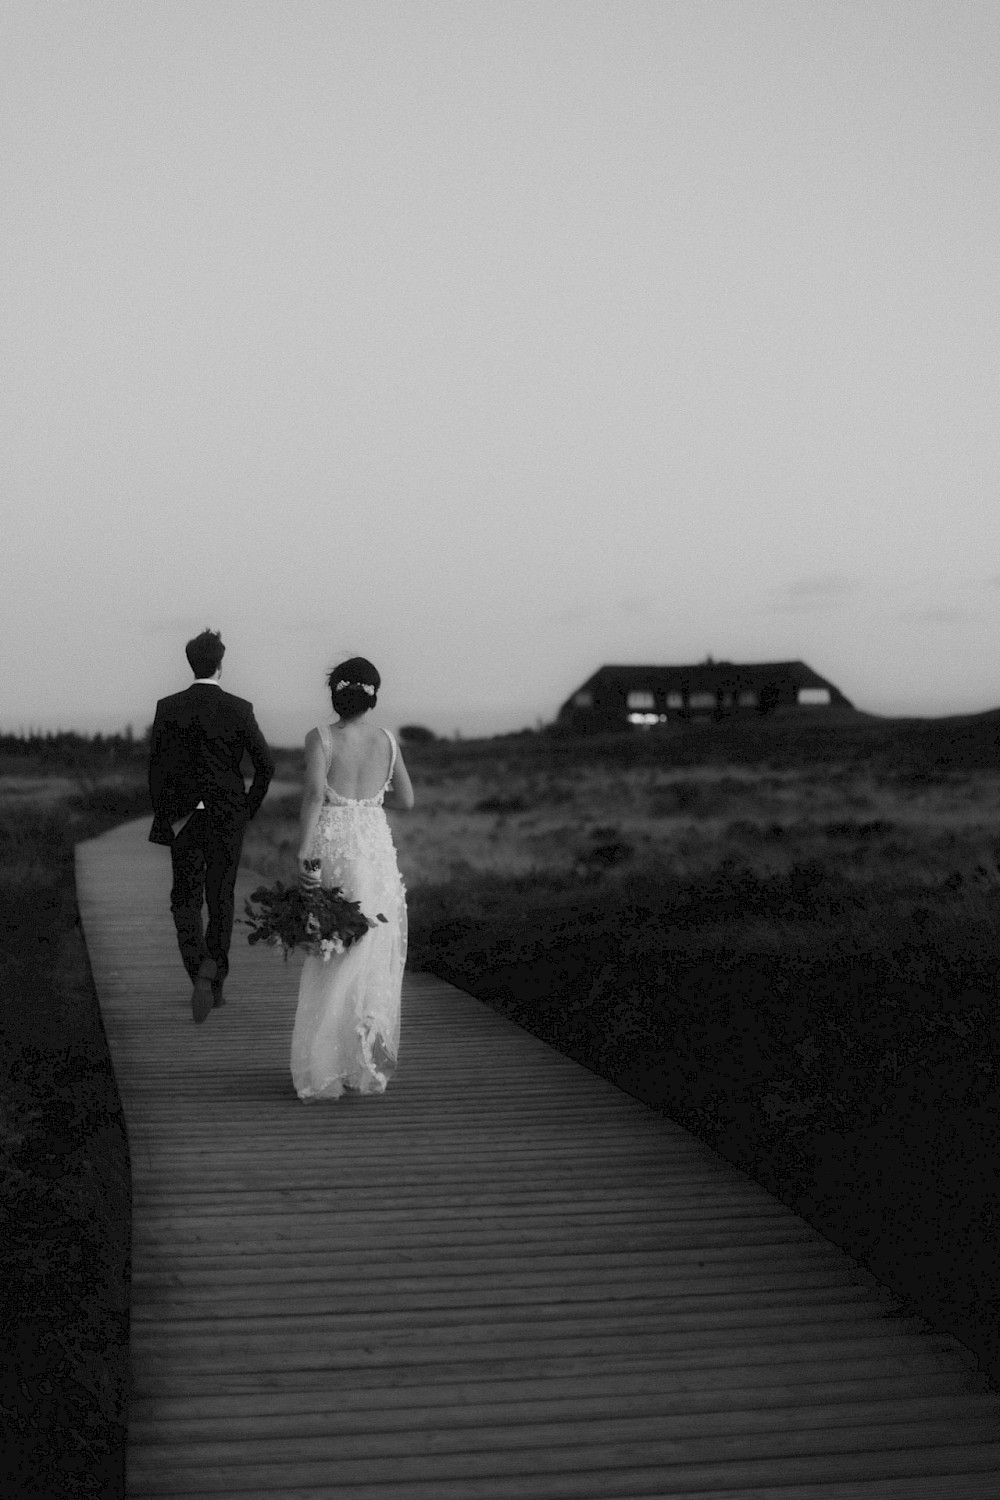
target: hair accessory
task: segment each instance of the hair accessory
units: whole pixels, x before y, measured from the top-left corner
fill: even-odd
[[[375,697],[375,689],[373,685],[366,683],[352,683],[345,680],[340,680],[335,685],[334,690],[338,692],[346,688],[354,687],[362,689],[367,695]]]

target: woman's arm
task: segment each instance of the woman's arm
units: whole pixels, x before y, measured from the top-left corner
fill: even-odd
[[[300,884],[313,886],[319,884],[320,877],[318,871],[306,869],[306,862],[310,857],[319,814],[323,803],[326,774],[325,758],[318,730],[312,729],[307,736],[305,743],[305,775],[300,815],[297,863]]]
[[[415,799],[411,781],[401,753],[398,748],[392,778],[391,786],[384,799],[384,805],[395,810],[408,810],[413,808]]]

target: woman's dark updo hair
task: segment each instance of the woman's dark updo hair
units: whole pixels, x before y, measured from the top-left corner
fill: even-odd
[[[375,706],[380,685],[380,674],[373,664],[365,658],[355,657],[342,662],[329,673],[327,681],[330,690],[333,709],[342,719],[355,717]]]

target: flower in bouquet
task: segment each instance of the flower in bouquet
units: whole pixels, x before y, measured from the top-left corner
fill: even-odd
[[[272,887],[262,886],[253,891],[245,904],[244,925],[249,926],[248,941],[251,945],[261,942],[281,948],[286,961],[291,950],[300,949],[328,961],[334,954],[342,954],[379,922],[386,922],[385,916],[379,912],[374,919],[365,916],[358,903],[347,898],[339,887],[313,887],[306,890],[277,881]]]

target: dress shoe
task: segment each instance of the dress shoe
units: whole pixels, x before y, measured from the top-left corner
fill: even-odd
[[[212,981],[216,978],[217,966],[215,960],[207,959],[200,966],[194,981],[191,1000],[193,1018],[196,1024],[203,1023],[213,1006],[213,996]]]
[[[224,995],[221,981],[217,981],[212,985],[213,1007],[217,1008],[226,1004],[226,1000]]]

